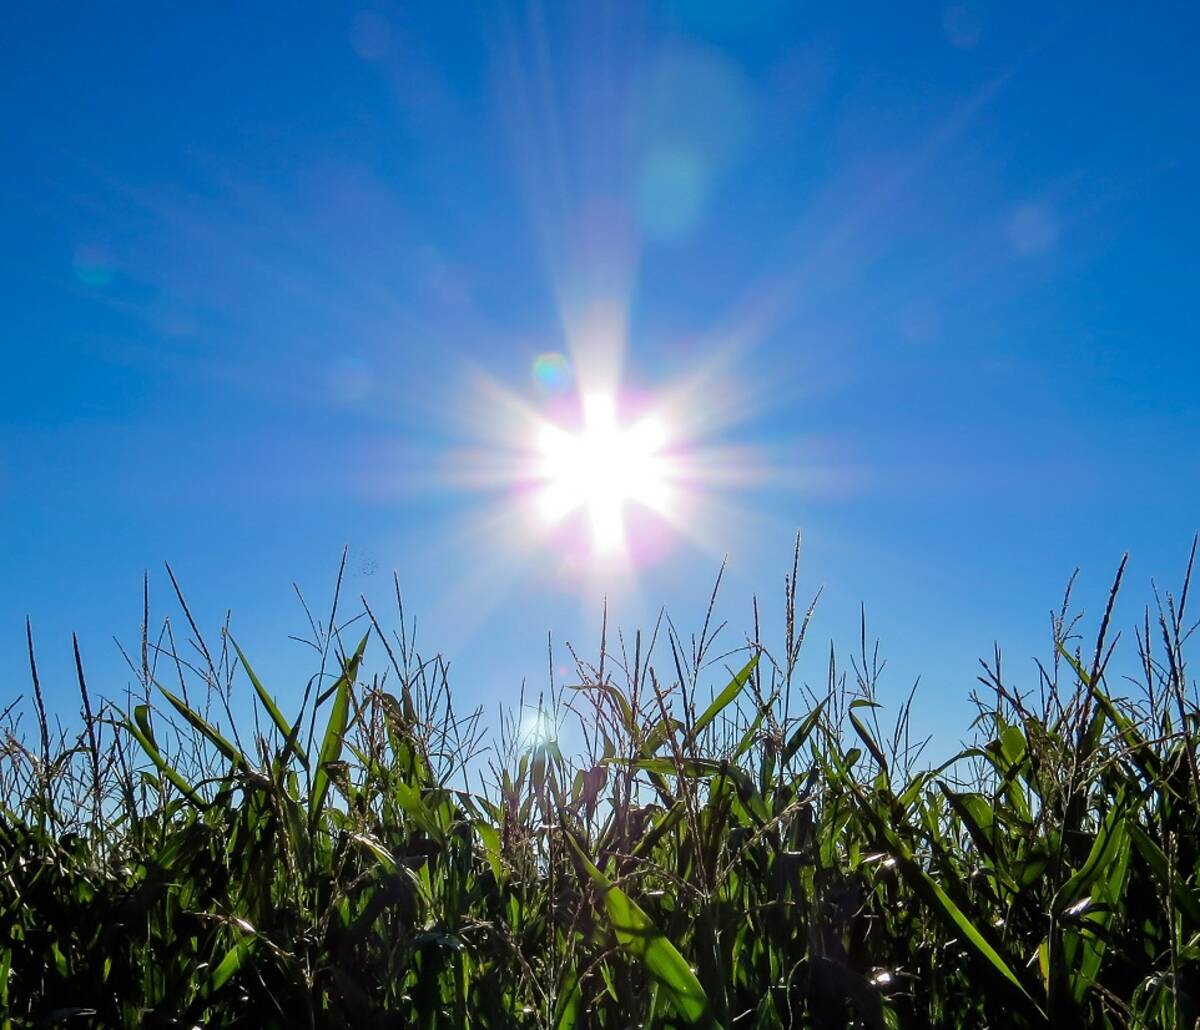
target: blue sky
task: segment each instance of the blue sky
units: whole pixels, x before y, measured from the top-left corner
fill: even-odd
[[[349,545],[348,590],[384,603],[395,568],[426,647],[447,653],[460,703],[494,705],[545,685],[545,634],[594,653],[604,592],[620,626],[647,625],[665,603],[681,628],[699,625],[722,555],[730,558],[721,607],[732,646],[749,627],[753,593],[777,638],[793,533],[803,530],[802,593],[826,585],[805,673],[819,683],[828,639],[853,647],[860,600],[889,660],[885,697],[922,678],[928,727],[956,738],[965,727],[976,659],[1001,642],[1014,677],[1032,683],[1032,655],[1046,655],[1047,618],[1073,568],[1083,567],[1079,596],[1095,615],[1122,550],[1132,551],[1126,623],[1157,581],[1176,582],[1200,511],[1195,293],[1200,215],[1195,8],[1182,4],[795,4],[674,2],[596,5],[131,5],[117,9],[46,3],[6,12],[0,80],[2,342],[6,373],[0,380],[0,651],[13,695],[24,688],[24,616],[32,617],[53,709],[69,717],[75,706],[69,633],[78,631],[95,691],[119,695],[128,680],[111,639],[136,640],[144,568],[161,614],[171,612],[162,562],[170,560],[207,628],[232,606],[235,631],[282,698],[299,698],[305,654],[286,637],[305,628],[291,582],[324,605],[343,545]],[[688,409],[677,447],[720,459],[723,475],[688,487],[695,504],[669,521],[632,510],[630,529],[655,541],[629,578],[568,568],[563,536],[514,518],[525,488],[503,477],[520,439],[510,408],[556,419],[605,347],[622,354],[620,404],[649,409],[668,395]],[[574,382],[553,398],[530,372],[541,354],[564,354]]]

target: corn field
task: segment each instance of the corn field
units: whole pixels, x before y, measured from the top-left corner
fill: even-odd
[[[1029,684],[1013,685],[996,657],[981,665],[973,699],[978,713],[958,754],[934,765],[910,724],[919,696],[889,712],[878,702],[879,657],[864,631],[847,662],[831,649],[815,685],[797,672],[813,607],[797,601],[796,565],[786,577],[786,622],[775,646],[755,632],[727,647],[712,620],[687,637],[665,620],[651,634],[606,638],[595,662],[576,658],[574,675],[487,728],[483,711],[458,712],[442,658],[420,654],[401,605],[384,619],[363,601],[347,616],[344,600],[311,622],[314,668],[308,684],[264,684],[226,626],[206,641],[176,584],[173,618],[152,622],[148,605],[125,699],[94,697],[76,646],[80,714],[64,727],[48,715],[30,631],[30,686],[5,711],[0,793],[0,1021],[6,1027],[416,1027],[611,1028],[1194,1027],[1200,1024],[1200,707],[1184,661],[1191,562],[1179,593],[1160,596],[1124,640],[1111,622],[1124,561],[1102,614],[1085,628],[1067,599],[1051,619],[1052,647]],[[583,746],[559,749],[568,722]]]

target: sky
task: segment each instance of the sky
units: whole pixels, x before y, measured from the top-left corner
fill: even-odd
[[[1155,582],[1176,586],[1200,515],[1197,323],[1200,15],[1192,4],[796,4],[773,0],[662,0],[637,4],[29,4],[6,8],[0,40],[0,349],[0,659],[8,673],[5,702],[26,691],[25,617],[31,618],[50,709],[68,721],[78,709],[69,639],[77,631],[93,692],[119,697],[131,680],[113,639],[136,646],[145,569],[155,613],[179,618],[162,563],[170,562],[202,626],[216,637],[224,615],[274,693],[297,704],[311,666],[293,583],[324,610],[346,546],[345,596],[387,610],[395,570],[423,649],[445,653],[458,705],[494,711],[548,685],[547,638],[595,657],[605,600],[610,626],[651,628],[664,604],[683,633],[700,626],[721,561],[729,561],[716,610],[730,648],[745,640],[757,595],[767,643],[782,640],[783,580],[801,532],[800,594],[823,589],[802,674],[820,685],[829,641],[853,652],[862,608],[886,658],[882,698],[900,698],[919,676],[922,725],[950,742],[966,733],[978,659],[1001,644],[1010,676],[1029,687],[1067,578],[1081,567],[1077,596],[1094,623],[1122,552],[1132,553],[1118,624],[1129,627]]]

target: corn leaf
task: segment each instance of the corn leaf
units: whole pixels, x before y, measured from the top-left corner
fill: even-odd
[[[310,800],[310,821],[314,822],[323,807],[330,783],[329,766],[340,758],[349,717],[350,695],[369,636],[369,634],[363,636],[353,655],[346,663],[342,674],[332,689],[333,702],[319,754]]]
[[[570,832],[566,831],[565,835],[585,872],[601,890],[608,919],[619,944],[630,953],[642,961],[681,1018],[694,1025],[719,1026],[713,1018],[707,994],[686,961],[672,943],[661,934],[643,910],[593,864]]]

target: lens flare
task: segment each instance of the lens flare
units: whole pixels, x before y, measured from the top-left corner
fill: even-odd
[[[668,438],[661,421],[649,415],[624,428],[620,425],[614,395],[596,392],[585,397],[583,406],[584,424],[581,432],[573,433],[545,422],[538,433],[537,450],[541,460],[536,475],[541,484],[539,508],[547,522],[556,522],[577,509],[585,511],[590,522],[594,546],[599,553],[621,552],[625,543],[624,509],[634,503],[663,514],[667,508],[672,471],[670,459],[664,450]]]
[[[547,394],[560,393],[569,386],[571,379],[571,371],[567,359],[561,353],[545,353],[537,357],[533,363],[532,374],[534,382],[539,390]]]
[[[517,745],[523,750],[532,750],[557,743],[558,737],[558,727],[550,714],[542,710],[527,712],[523,718],[519,727]]]

